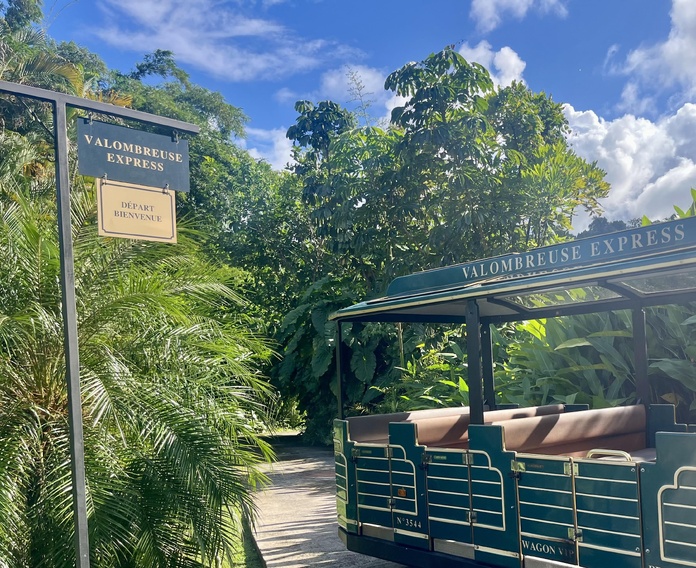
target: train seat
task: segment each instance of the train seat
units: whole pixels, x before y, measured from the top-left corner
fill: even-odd
[[[525,418],[513,421],[504,421],[497,423],[504,428],[505,449],[526,453],[580,457],[585,457],[589,451],[599,448],[612,451],[621,451],[630,454],[646,450],[646,411],[643,405],[628,406],[589,410],[553,415]]]
[[[422,418],[414,421],[417,427],[417,435],[418,443],[430,447],[442,447],[462,449],[467,449],[469,444],[469,433],[470,417],[468,414],[459,416],[429,417]],[[563,413],[566,408],[561,404],[489,411],[484,413],[484,423],[490,423]]]

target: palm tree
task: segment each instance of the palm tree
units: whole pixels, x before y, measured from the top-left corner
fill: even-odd
[[[257,467],[272,455],[259,433],[268,417],[273,392],[257,370],[271,353],[263,341],[249,331],[255,324],[245,318],[244,303],[235,292],[244,280],[242,272],[209,264],[183,230],[177,246],[96,237],[94,190],[77,179],[73,185],[72,204],[90,538],[92,566],[155,567],[212,566],[227,557],[239,533],[239,520],[253,518],[252,487],[265,479]],[[0,161],[0,234],[0,506],[0,567],[74,567],[73,527],[65,372],[58,273],[59,266],[54,203],[44,188],[52,182],[48,177],[28,182],[20,172],[10,176]]]

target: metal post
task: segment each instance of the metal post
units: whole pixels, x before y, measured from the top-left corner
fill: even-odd
[[[62,307],[66,369],[66,379],[68,391],[68,414],[70,433],[70,443],[76,543],[76,568],[90,568],[86,494],[86,484],[79,368],[79,353],[77,327],[73,248],[72,242],[67,127],[67,106],[88,110],[171,128],[181,132],[196,134],[200,131],[198,126],[184,122],[139,111],[30,86],[0,81],[0,93],[7,93],[52,103],[54,119],[54,141],[56,153],[56,182],[58,229],[60,252]]]
[[[644,309],[640,308],[634,308],[632,314],[634,353],[635,383],[638,402],[649,405],[651,397],[651,393],[648,378],[648,358],[647,345],[646,322],[646,315]]]
[[[496,404],[493,365],[493,350],[491,328],[490,324],[481,324],[481,344],[482,366],[483,380],[484,402],[490,410],[496,410]]]
[[[78,337],[77,330],[73,246],[72,241],[66,106],[63,102],[55,102],[53,106],[54,114],[54,136],[56,147],[56,180],[58,227],[60,254],[62,300],[62,312],[64,324],[64,343],[66,366],[66,377],[68,392],[68,412],[70,427],[70,446],[72,465],[72,478],[77,564],[77,568],[89,568],[90,564],[87,514],[83,430],[81,403]]]
[[[479,308],[476,300],[469,300],[467,304],[466,319],[467,347],[468,379],[470,411],[470,422],[473,424],[483,424],[483,400],[482,385],[481,362],[481,342]]]
[[[337,389],[336,391],[337,395],[337,401],[338,409],[337,416],[340,420],[344,418],[343,389],[343,360],[342,353],[343,347],[342,326],[342,322],[337,322],[337,334],[336,357],[336,365],[337,373],[336,371]]]

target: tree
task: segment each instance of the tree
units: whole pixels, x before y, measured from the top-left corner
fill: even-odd
[[[39,23],[42,18],[42,0],[8,0],[5,2],[0,2],[0,13],[7,25],[12,30],[18,30],[27,28],[34,24]]]
[[[186,87],[191,86],[189,79],[188,74],[178,67],[171,51],[158,49],[153,54],[146,54],[143,62],[136,65],[136,70],[130,73],[130,77],[137,80],[141,80],[146,77],[153,75],[164,78],[173,77],[181,84]]]
[[[203,245],[220,242],[217,230],[209,236],[190,223],[180,229],[178,246],[96,238],[94,189],[73,172],[72,199],[90,536],[93,566],[202,566],[224,561],[238,537],[240,519],[253,520],[252,486],[265,479],[256,466],[271,457],[271,450],[258,433],[270,423],[274,402],[273,391],[261,374],[272,353],[257,333],[264,325],[252,315],[260,313],[237,294],[251,279],[244,271],[207,260]],[[52,115],[45,105],[0,96],[3,123],[0,132],[0,260],[4,267],[0,285],[0,516],[0,566],[74,566],[72,510],[59,288],[52,145],[46,141],[52,129]],[[231,135],[243,133],[244,115],[220,96],[188,82],[167,53],[157,51],[130,76],[107,72],[100,58],[73,44],[54,44],[32,26],[7,17],[0,21],[0,78],[113,102],[126,101],[115,93],[129,93],[134,107],[202,124],[201,136],[192,141],[192,161],[196,166],[229,153]],[[207,203],[202,169],[194,171],[192,196],[179,205],[185,214]],[[140,78],[165,71],[176,80],[156,86],[145,85]],[[9,8],[29,7],[27,3],[11,1]]]
[[[287,137],[295,142],[297,148],[304,148],[303,152],[297,150],[294,157],[297,163],[292,170],[303,180],[304,186],[303,197],[306,202],[312,204],[320,204],[323,198],[331,195],[331,143],[338,135],[351,129],[355,126],[355,120],[353,116],[337,104],[331,101],[323,101],[315,105],[307,100],[295,103],[295,109],[299,114],[295,124],[290,127],[287,132]]]
[[[577,238],[584,238],[596,235],[600,235],[622,230],[629,228],[626,222],[621,220],[610,221],[604,217],[600,216],[594,218],[590,223],[587,229],[577,234]]]
[[[386,88],[407,99],[404,105],[392,111],[392,124],[404,131],[399,151],[403,166],[399,174],[403,184],[419,195],[423,214],[431,226],[427,246],[436,250],[438,265],[461,261],[485,247],[486,220],[493,205],[486,189],[494,184],[500,172],[501,152],[494,132],[486,119],[487,95],[492,93],[493,84],[487,71],[481,65],[468,62],[452,49],[448,48],[417,63],[410,63],[388,76],[385,84]]]
[[[307,427],[316,430],[327,427],[333,376],[329,346],[335,339],[324,326],[329,312],[349,304],[352,298],[366,299],[379,295],[394,276],[531,247],[569,238],[570,221],[577,205],[597,211],[597,202],[608,190],[603,171],[575,156],[565,141],[567,126],[561,107],[543,94],[535,94],[519,84],[495,91],[488,72],[478,64],[470,63],[449,48],[418,63],[410,63],[388,76],[385,86],[407,100],[393,111],[390,129],[356,128],[343,118],[344,110],[321,102],[323,114],[309,102],[298,103],[299,118],[287,135],[296,142],[299,165],[294,170],[304,187],[304,197],[325,251],[325,277],[307,283],[306,292],[285,319],[282,335],[285,359],[277,368],[280,388],[298,396],[310,416],[322,422]],[[395,333],[393,328],[369,325],[352,327],[352,336],[346,339],[346,359],[351,362],[346,382],[348,404],[358,410],[379,401],[378,394],[410,357],[429,353],[414,346],[439,342],[439,333],[428,327],[414,327],[398,333],[404,349],[388,350],[386,339]]]
[[[536,162],[526,168],[522,172],[520,187],[527,200],[520,208],[518,214],[522,217],[517,229],[525,249],[540,246],[562,239],[567,239],[572,228],[572,219],[577,209],[581,207],[592,214],[596,214],[601,210],[598,200],[608,194],[609,185],[604,179],[606,172],[597,167],[596,163],[588,163],[578,156],[563,143],[557,142],[554,146],[544,145],[535,154]]]
[[[198,179],[204,180],[205,190],[196,195],[205,197],[189,201],[190,214],[208,226],[216,227],[216,233],[210,235],[208,250],[223,262],[246,270],[248,274],[247,296],[251,302],[249,309],[257,313],[265,323],[265,332],[271,337],[278,331],[283,316],[293,308],[307,281],[318,278],[323,268],[323,249],[317,246],[314,229],[301,197],[302,188],[298,180],[288,173],[274,172],[267,163],[254,160],[246,151],[229,146],[225,151],[209,152],[195,168]]]
[[[42,31],[29,27],[11,28],[4,19],[0,19],[0,79],[7,81],[34,86],[71,94],[77,94],[77,85],[83,84],[83,78],[79,68],[62,58],[52,48]],[[46,139],[46,133],[51,133],[52,125],[52,114],[45,104],[23,98],[19,106],[7,95],[1,95],[0,100],[0,114],[3,118],[3,126],[13,131]]]
[[[258,373],[270,350],[248,330],[254,327],[236,290],[244,278],[239,271],[206,262],[185,230],[180,230],[180,245],[167,245],[96,237],[94,190],[74,179],[72,204],[86,464],[92,566],[203,566],[228,556],[239,530],[239,518],[253,518],[252,487],[264,478],[256,466],[271,454],[258,432],[268,419],[271,389]],[[31,199],[21,191],[26,182],[5,176],[1,183],[6,199],[0,201],[0,262],[4,267],[0,290],[0,516],[0,566],[74,566],[67,411],[54,204],[39,190]]]
[[[489,99],[487,118],[496,131],[506,158],[502,163],[503,172],[491,192],[497,207],[489,222],[489,255],[513,251],[521,251],[569,237],[573,215],[578,207],[582,207],[593,216],[601,212],[598,200],[606,196],[609,186],[604,180],[605,173],[594,163],[589,164],[575,155],[566,141],[569,128],[561,106],[543,93],[534,93],[517,81],[511,86],[498,89]]]

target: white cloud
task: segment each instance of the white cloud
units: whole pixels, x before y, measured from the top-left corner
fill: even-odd
[[[609,121],[598,116],[592,111],[577,111],[567,104],[565,112],[573,132],[569,141],[577,154],[589,161],[597,161],[598,165],[607,172],[606,180],[612,185],[609,195],[603,202],[606,217],[611,220],[619,219],[628,220],[646,215],[652,220],[665,218],[674,213],[674,204],[684,208],[691,203],[690,188],[696,186],[696,104],[686,103],[674,115],[655,121],[628,115]],[[589,220],[581,215],[575,225],[576,230],[584,230]]]
[[[382,124],[389,121],[391,110],[397,106],[403,105],[407,99],[384,89],[384,85],[386,78],[386,73],[382,70],[355,63],[343,65],[337,68],[330,69],[321,75],[318,89],[311,91],[299,92],[284,88],[276,92],[275,97],[280,103],[294,102],[298,100],[309,100],[314,102],[324,100],[333,100],[349,110],[358,111],[361,104],[366,105],[367,111],[377,124]]]
[[[410,98],[393,93],[385,102],[385,107],[388,114],[387,118],[389,119],[391,115],[392,110],[397,107],[404,106],[409,99]]]
[[[619,44],[608,47],[604,65],[605,72],[628,78],[615,109],[625,115],[607,121],[591,111],[577,111],[568,105],[565,112],[573,132],[569,140],[577,153],[587,160],[594,161],[607,172],[606,180],[611,184],[610,195],[603,202],[606,218],[627,220],[645,215],[652,219],[666,218],[674,213],[673,205],[685,208],[691,204],[690,188],[696,186],[696,105],[692,102],[696,96],[696,76],[693,72],[693,55],[696,51],[696,3],[691,0],[672,0],[670,33],[663,41],[638,47],[621,60]],[[582,230],[590,220],[580,214],[574,229]],[[659,117],[657,109],[664,109],[663,100],[668,100],[668,108],[675,110]]]
[[[637,113],[641,113],[655,107],[650,99],[651,95],[663,93],[669,90],[677,89],[678,93],[672,96],[677,107],[696,95],[696,75],[694,71],[693,58],[696,51],[696,3],[692,0],[673,0],[671,12],[671,29],[666,41],[647,46],[642,46],[630,52],[623,63],[617,63],[613,60],[617,50],[616,46],[612,46],[607,54],[608,70],[629,76],[631,80],[628,93],[625,89],[619,109]]]
[[[334,42],[318,39],[300,38],[291,30],[273,20],[247,16],[242,13],[241,8],[214,0],[102,0],[100,6],[105,13],[105,23],[96,27],[95,34],[112,47],[137,51],[172,50],[178,60],[219,78],[231,81],[246,81],[284,77],[315,69],[327,62],[359,57],[359,51]]]
[[[470,16],[477,24],[477,28],[482,32],[488,32],[496,28],[508,14],[519,20],[525,17],[528,12],[533,9],[543,13],[554,13],[561,17],[567,16],[567,9],[565,5],[565,0],[472,0]]]
[[[283,87],[277,91],[274,95],[274,97],[279,103],[284,104],[289,103],[287,102],[293,103],[302,98],[301,96],[287,87]]]
[[[359,89],[362,96],[368,99],[386,98],[383,94],[386,75],[380,70],[362,65],[345,65],[339,68],[328,71],[322,75],[320,90],[321,96],[331,99],[347,101],[356,96]]]
[[[630,81],[625,84],[621,94],[620,101],[616,106],[617,111],[639,115],[649,114],[652,109],[657,108],[657,105],[653,97],[646,96],[641,93],[639,85],[635,81]]]
[[[493,50],[489,42],[485,41],[481,41],[476,46],[472,47],[465,43],[460,47],[459,52],[467,61],[479,63],[488,69],[494,83],[498,86],[507,87],[514,81],[523,81],[522,74],[526,66],[526,64],[513,49],[506,46],[497,51]]]
[[[262,159],[266,161],[276,170],[281,170],[285,169],[286,165],[293,162],[292,157],[292,143],[286,136],[286,129],[280,128],[268,130],[252,128],[246,127],[247,138],[243,146],[247,147],[250,155],[256,159]]]

